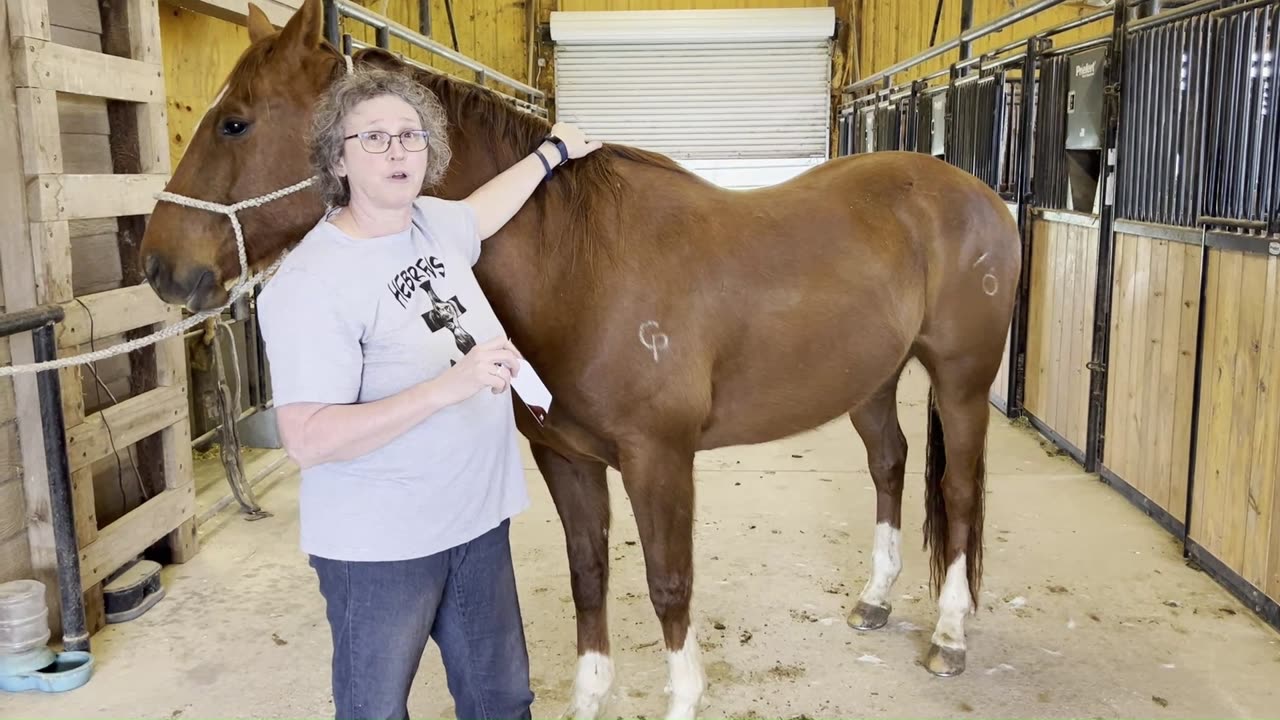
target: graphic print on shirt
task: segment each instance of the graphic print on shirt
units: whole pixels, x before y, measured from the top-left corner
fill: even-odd
[[[433,333],[446,329],[452,333],[458,348],[464,356],[476,345],[476,341],[460,324],[461,316],[466,313],[466,309],[455,295],[448,300],[442,300],[431,287],[431,280],[421,283],[420,288],[426,291],[433,307],[421,316]]]

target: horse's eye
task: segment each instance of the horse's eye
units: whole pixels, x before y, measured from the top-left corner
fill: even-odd
[[[223,122],[222,127],[222,133],[227,136],[239,136],[244,134],[247,130],[249,126],[247,122],[239,119],[228,119]]]

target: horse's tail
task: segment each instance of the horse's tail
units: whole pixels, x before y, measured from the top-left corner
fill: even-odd
[[[933,595],[936,600],[945,579],[947,570],[947,545],[950,531],[943,484],[946,468],[944,432],[933,388],[928,393],[928,415],[926,437],[925,477],[926,499],[926,517],[923,529],[925,547],[931,553],[930,582]],[[975,510],[972,516],[965,550],[967,578],[972,602],[977,603],[983,560],[983,545],[982,541],[985,510],[985,457],[979,456],[974,501]]]

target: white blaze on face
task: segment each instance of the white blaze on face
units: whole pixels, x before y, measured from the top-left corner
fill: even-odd
[[[610,657],[596,652],[589,652],[580,656],[575,680],[573,706],[570,710],[570,717],[593,719],[599,717],[604,703],[612,686],[613,680],[613,665]]]
[[[938,600],[939,612],[939,619],[931,642],[941,647],[963,650],[965,646],[964,619],[972,604],[968,586],[966,558],[962,552],[948,569]]]
[[[222,102],[229,89],[229,80],[221,89],[215,98],[202,115],[200,121],[197,122],[195,127],[199,127],[203,123],[206,116]]]
[[[686,719],[691,720],[695,718],[702,695],[705,689],[705,679],[694,627],[690,625],[687,632],[685,641],[681,650],[668,653],[668,662],[670,683],[668,689],[671,696],[667,716],[668,720]]]
[[[877,524],[874,535],[873,561],[872,574],[863,589],[859,600],[870,605],[881,607],[889,606],[893,586],[900,573],[902,566],[900,551],[901,531],[886,522]]]

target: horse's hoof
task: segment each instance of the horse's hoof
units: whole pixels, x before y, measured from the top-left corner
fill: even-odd
[[[966,654],[965,649],[958,649],[942,647],[936,644],[931,644],[930,650],[926,660],[926,666],[929,672],[938,677],[951,677],[961,673],[965,670]]]
[[[891,606],[879,606],[859,601],[847,620],[848,624],[855,629],[865,631],[880,629],[887,624],[891,611]]]

